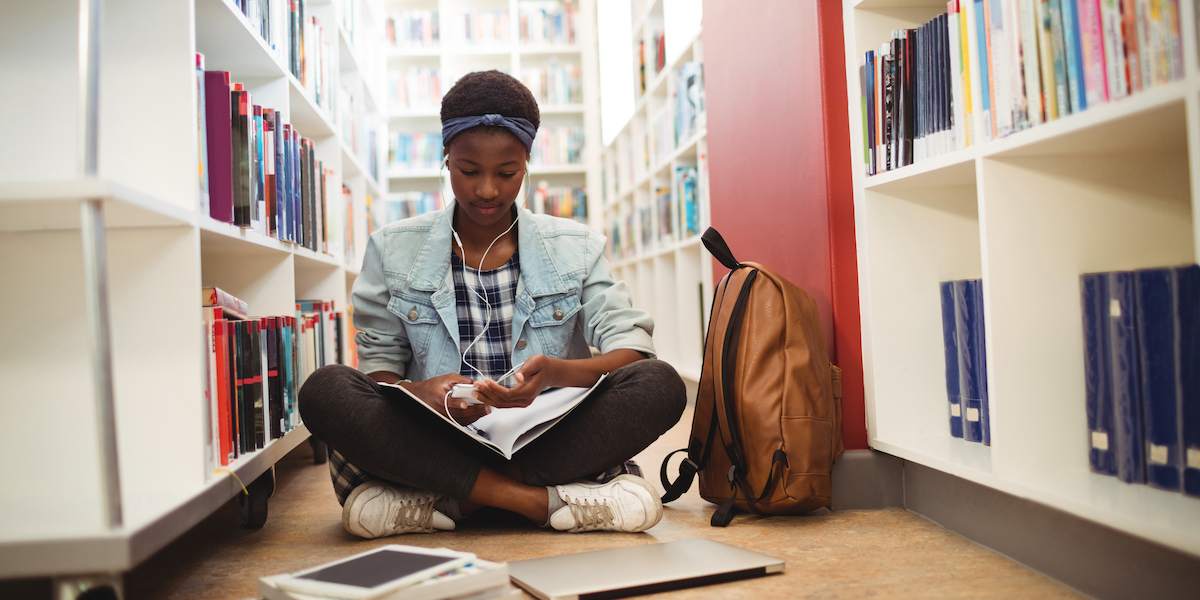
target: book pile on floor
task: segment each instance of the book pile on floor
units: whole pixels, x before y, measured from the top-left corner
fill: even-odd
[[[342,595],[303,593],[289,589],[285,580],[294,579],[294,574],[282,574],[259,578],[258,590],[265,600],[311,600],[348,599],[352,598],[364,600],[508,600],[522,597],[522,591],[509,583],[508,563],[489,562],[469,555],[470,561],[413,582],[397,589],[378,592],[365,591],[362,587],[358,593],[352,592]],[[411,548],[419,551],[417,547],[389,546],[388,548]],[[369,551],[357,556],[364,557],[375,551]],[[331,566],[343,561],[336,561]]]

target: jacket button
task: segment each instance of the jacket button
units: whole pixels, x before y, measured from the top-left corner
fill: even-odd
[[[409,311],[408,315],[407,315],[410,321],[414,321],[418,318],[419,314],[415,309],[413,309]]]
[[[516,347],[518,350],[522,350],[526,348],[527,344],[527,343],[525,339],[521,339],[516,343]]]
[[[557,308],[556,308],[553,314],[553,319],[561,321],[563,318],[564,314],[562,310]]]

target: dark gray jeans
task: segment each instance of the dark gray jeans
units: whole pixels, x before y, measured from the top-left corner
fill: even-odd
[[[402,392],[385,387],[355,369],[340,364],[320,368],[308,377],[299,393],[300,415],[312,434],[344,456],[353,465],[383,479],[430,490],[459,500],[468,498],[482,466],[502,467],[506,459],[463,435]],[[676,371],[664,361],[644,359],[613,371],[581,405],[548,431],[513,456],[527,485],[542,486],[562,484],[602,472],[631,458],[678,422],[686,403],[685,386]]]

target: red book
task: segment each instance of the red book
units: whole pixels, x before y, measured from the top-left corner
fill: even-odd
[[[222,71],[205,71],[205,110],[210,204],[209,211],[211,218],[224,222],[233,223],[233,205],[232,114],[229,73]]]
[[[220,465],[225,466],[229,464],[233,456],[230,414],[230,366],[228,352],[228,322],[223,318],[218,318],[212,322],[214,345],[216,384],[215,389],[210,392],[215,395],[217,409],[215,414],[218,439],[218,459]]]

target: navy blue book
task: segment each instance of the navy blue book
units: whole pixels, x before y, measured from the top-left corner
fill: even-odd
[[[1180,376],[1182,404],[1183,472],[1183,490],[1185,494],[1200,497],[1200,266],[1193,265],[1179,269],[1178,274],[1178,292],[1180,346],[1180,365],[1191,365],[1181,370]]]
[[[1111,359],[1112,355],[1109,340],[1109,311],[1108,274],[1104,273],[1081,274],[1081,299],[1082,303],[1085,379],[1085,396],[1090,448],[1089,453],[1089,465],[1092,472],[1117,476],[1117,457],[1113,405]]]
[[[1181,405],[1179,377],[1183,366],[1180,362],[1180,343],[1177,270],[1171,267],[1136,271],[1136,313],[1140,359],[1144,433],[1146,444],[1146,482],[1154,487],[1173,491],[1181,489],[1182,478]]]
[[[940,286],[945,365],[946,384],[949,412],[950,434],[958,439],[963,437],[962,407],[960,402],[959,357],[956,324],[956,314],[954,294],[954,282],[941,282]]]
[[[987,445],[991,443],[987,369],[986,346],[986,331],[984,313],[982,280],[973,280],[969,283],[974,289],[976,321],[978,331],[975,336],[977,343],[977,356],[979,368],[978,372],[980,400],[980,424],[982,432],[982,442]]]
[[[1110,370],[1117,458],[1118,478],[1128,483],[1146,483],[1146,474],[1143,441],[1141,389],[1138,353],[1138,338],[1135,320],[1135,285],[1133,272],[1112,272],[1107,274],[1107,281],[1109,304],[1109,318]]]
[[[982,425],[980,416],[982,408],[981,389],[982,374],[981,369],[980,346],[978,342],[981,325],[981,315],[977,314],[976,296],[977,288],[968,280],[954,281],[956,324],[956,334],[959,350],[959,370],[960,390],[963,413],[963,432],[965,441],[982,442]]]

